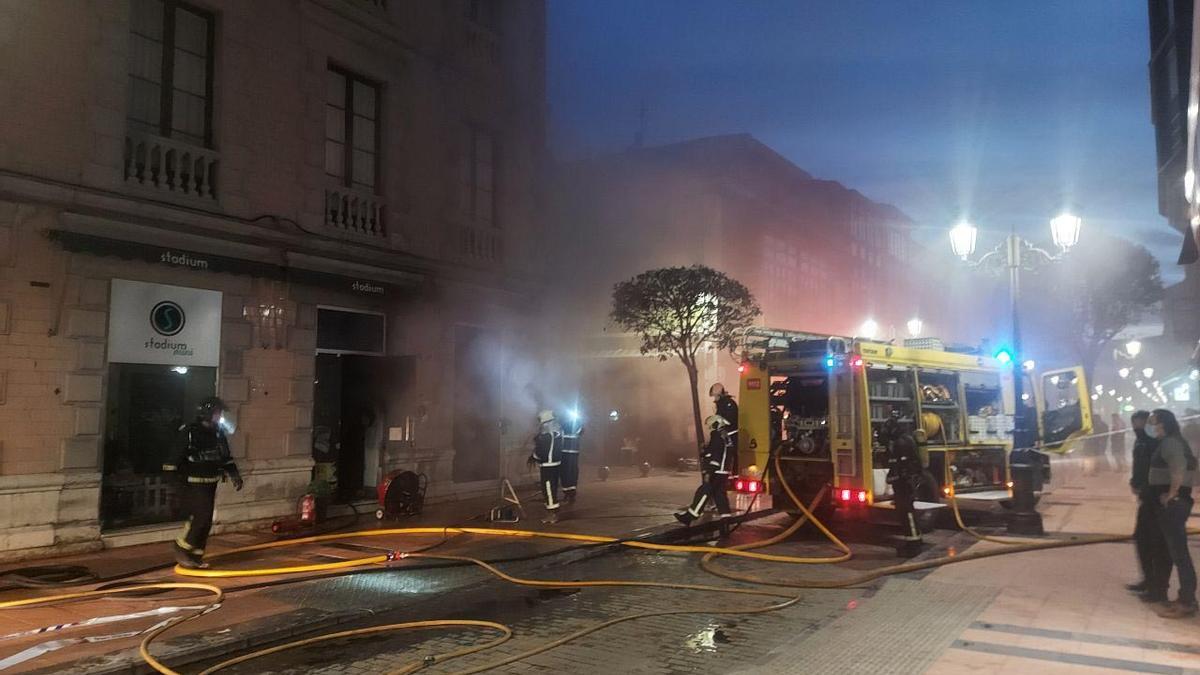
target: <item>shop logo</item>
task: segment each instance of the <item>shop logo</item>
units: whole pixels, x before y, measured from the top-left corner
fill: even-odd
[[[175,336],[183,330],[186,320],[184,311],[178,304],[172,301],[161,301],[154,306],[150,314],[150,323],[154,331],[163,336]]]

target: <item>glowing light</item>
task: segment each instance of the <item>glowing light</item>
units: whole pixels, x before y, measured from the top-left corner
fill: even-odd
[[[851,491],[847,489],[844,489],[840,491],[842,501],[849,502],[851,498]]]
[[[1091,400],[1095,401],[1099,400],[1100,396],[1097,394],[1092,394],[1091,396]]]
[[[919,336],[923,327],[923,323],[920,318],[915,317],[908,320],[906,325],[909,335],[914,338]]]
[[[1138,379],[1140,380],[1135,380],[1134,385],[1135,387],[1140,388],[1138,389],[1143,388],[1143,380]]]
[[[1131,357],[1137,357],[1140,353],[1142,349],[1142,343],[1138,340],[1131,340],[1125,344],[1125,352]]]
[[[855,368],[860,368],[864,366],[864,361],[861,356],[855,356],[851,362],[851,366]]]
[[[830,356],[831,357],[827,357],[825,363],[827,368],[833,368],[835,364],[835,360],[834,357]]]
[[[1200,380],[1200,369],[1193,369],[1190,374],[1190,378],[1193,380]]]
[[[619,411],[615,410],[611,410],[609,414],[610,421],[615,422],[619,421],[620,416]]]
[[[740,373],[745,373],[748,369],[748,367],[746,363],[742,363],[738,365],[737,370]]]
[[[1023,362],[1022,367],[1023,371],[1028,372],[1032,372],[1036,367],[1036,362],[1031,359]]]
[[[1185,197],[1190,203],[1194,200],[1195,176],[1193,169],[1187,169],[1184,174],[1183,178]]]
[[[1064,252],[1078,243],[1082,222],[1080,217],[1065,213],[1053,218],[1050,223],[1053,242]]]
[[[860,503],[866,503],[867,499],[867,493],[864,491],[859,491],[857,494],[857,501]]]
[[[1111,396],[1115,396],[1116,392],[1116,390],[1114,389],[1110,389],[1108,390],[1108,394],[1111,398]]]
[[[870,339],[875,338],[879,328],[878,323],[874,320],[869,318],[863,322],[859,328],[858,334],[863,337]]]
[[[1097,384],[1094,388],[1095,392],[1097,393],[1101,393],[1105,390],[1104,389],[1103,385],[1101,385]]]
[[[189,371],[188,367],[184,366],[177,366],[170,369],[174,372],[183,375],[188,373]]]
[[[1154,369],[1150,367],[1146,367],[1141,370],[1143,376],[1148,379],[1152,377],[1154,373]]]
[[[579,419],[580,415],[579,411],[576,409],[572,409],[566,412],[568,417],[571,421],[576,421]]]
[[[1007,365],[1013,362],[1013,355],[1008,349],[1000,349],[994,354],[994,358],[1003,365]]]
[[[1050,379],[1051,384],[1056,385],[1058,385],[1060,381],[1060,377],[1057,375],[1053,375]]]
[[[952,249],[955,255],[965,260],[974,253],[976,245],[977,233],[977,228],[966,221],[962,221],[953,227],[949,233]]]
[[[1130,373],[1130,369],[1127,367],[1123,367],[1118,370],[1118,375],[1123,379],[1127,378]]]
[[[1030,395],[1027,393],[1022,393],[1021,398],[1022,401],[1026,401],[1030,400]]]

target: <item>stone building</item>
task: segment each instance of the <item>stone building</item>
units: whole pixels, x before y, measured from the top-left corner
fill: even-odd
[[[261,526],[265,520],[290,513],[316,472],[344,500],[365,499],[385,472],[409,468],[428,475],[430,500],[490,490],[522,449],[534,401],[515,401],[501,394],[528,373],[526,325],[537,295],[538,177],[543,156],[545,6],[538,0],[450,0],[435,3],[380,0],[47,0],[0,3],[0,340],[0,559],[169,539],[176,535],[173,489],[157,470],[177,428],[201,397],[217,393],[232,405],[238,429],[231,439],[247,488],[218,490],[217,529]]]

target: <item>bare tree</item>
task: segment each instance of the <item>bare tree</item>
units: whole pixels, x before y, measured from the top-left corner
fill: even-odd
[[[687,372],[691,389],[694,423],[698,443],[702,445],[705,441],[700,412],[697,353],[704,345],[723,350],[730,346],[734,329],[749,325],[761,312],[750,291],[741,283],[716,270],[700,265],[649,270],[614,286],[611,320],[641,337],[640,353],[655,356],[662,362],[674,355],[679,358]]]
[[[1115,336],[1127,327],[1139,321],[1150,307],[1162,299],[1163,289],[1158,262],[1146,248],[1123,238],[1094,234],[1083,239],[1061,265],[1052,266],[1035,277],[1032,290],[1042,326],[1031,326],[1031,331],[1069,346],[1090,380],[1096,364]]]

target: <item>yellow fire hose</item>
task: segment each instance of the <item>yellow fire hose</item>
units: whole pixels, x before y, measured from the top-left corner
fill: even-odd
[[[527,538],[541,538],[603,544],[618,544],[636,549],[681,553],[704,553],[700,563],[705,571],[724,578],[751,584],[792,588],[843,588],[860,585],[886,576],[1007,554],[1102,543],[1128,541],[1132,535],[1103,535],[1024,543],[1005,541],[1010,546],[890,566],[839,580],[783,580],[757,577],[720,568],[714,561],[721,555],[792,564],[816,564],[844,562],[852,557],[851,549],[835,535],[795,495],[787,481],[778,481],[803,515],[779,534],[764,540],[723,548],[688,545],[656,544],[595,535],[482,528],[403,528],[323,535],[245,547],[209,556],[210,561],[246,552],[356,537],[395,536],[448,533]],[[523,586],[550,588],[610,587],[657,588],[787,598],[782,602],[755,608],[716,610],[710,608],[642,613],[614,618],[495,662],[463,671],[460,675],[482,672],[526,659],[616,624],[648,617],[695,614],[718,615],[758,614],[780,610],[799,602],[800,596],[757,589],[626,580],[557,581],[518,578],[484,561],[466,556],[400,552],[396,555],[382,555],[329,563],[253,569],[175,569],[179,575],[202,578],[223,578],[303,574],[382,564],[398,559],[419,558],[469,562],[506,581]],[[409,663],[392,672],[396,674],[411,673],[420,668],[495,647],[511,638],[511,629],[499,623],[470,620],[442,620],[409,622],[342,631],[288,643],[236,657],[206,669],[201,675],[209,674],[256,658],[330,640],[409,629],[467,628],[497,630],[502,634],[491,641]],[[759,553],[752,550],[781,543],[807,523],[811,522],[842,554],[833,557],[815,558]],[[99,591],[81,592],[1,603],[2,609],[137,591],[148,588],[186,588],[214,593],[218,604],[223,596],[219,587],[201,583],[161,583]],[[149,644],[170,628],[204,614],[205,609],[158,628],[145,636],[139,653],[154,670],[165,675],[180,675],[150,655]],[[992,539],[964,527],[952,494],[950,499],[960,527],[980,539]],[[783,477],[778,456],[775,461],[777,475]]]

